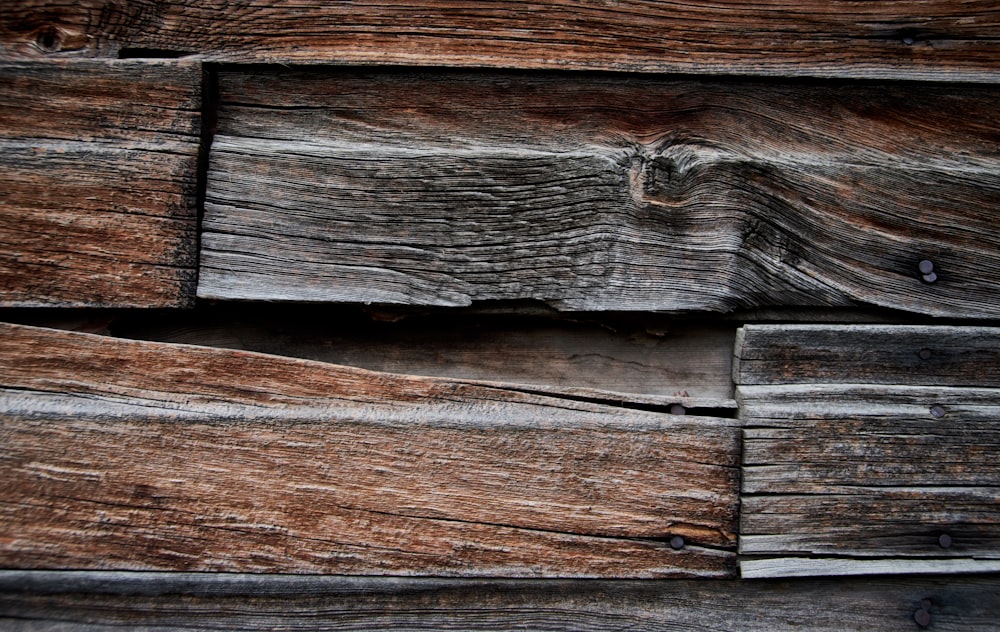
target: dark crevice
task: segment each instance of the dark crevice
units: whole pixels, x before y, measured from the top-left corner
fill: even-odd
[[[176,59],[196,54],[190,51],[180,51],[167,49],[145,48],[121,48],[118,53],[118,59]]]

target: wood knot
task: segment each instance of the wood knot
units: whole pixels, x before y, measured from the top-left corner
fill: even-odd
[[[72,31],[53,25],[47,25],[34,32],[34,46],[41,52],[50,54],[68,51],[77,51],[87,46],[88,38],[85,34]]]

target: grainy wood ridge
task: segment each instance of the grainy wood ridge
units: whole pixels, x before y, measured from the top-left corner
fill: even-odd
[[[990,0],[928,0],[920,3],[890,2],[811,1],[793,6],[776,0],[754,3],[630,0],[604,4],[577,0],[554,0],[528,5],[507,2],[447,3],[435,0],[378,3],[256,0],[244,3],[180,0],[60,3],[52,0],[21,0],[0,6],[0,54],[9,57],[41,57],[197,54],[211,61],[240,62],[376,64],[534,68],[564,68],[630,71],[967,80],[995,81],[1000,61],[1000,12]]]
[[[193,303],[197,270],[196,199],[202,69],[199,63],[157,60],[149,62],[72,60],[56,62],[0,63],[0,191],[0,306],[81,306],[168,307],[185,306]]]
[[[1000,201],[1000,120],[996,115],[997,87],[684,81],[578,76],[260,70],[221,73],[219,128],[212,147],[198,293],[203,298],[455,306],[493,300],[537,299],[561,310],[725,311],[773,306],[875,306],[955,318],[999,316],[1000,239],[991,213]],[[923,259],[933,262],[938,279],[928,284],[918,268]]]
[[[732,576],[734,567],[738,438],[737,420],[660,414],[598,405],[443,379],[409,377],[239,351],[133,341],[6,324],[0,328],[0,416],[4,440],[0,462],[0,565],[9,568],[77,568],[420,575],[617,577]],[[676,551],[667,542],[680,535],[686,546]]]
[[[584,631],[674,629],[771,631],[789,629],[879,631],[917,630],[914,614],[926,608],[934,630],[993,630],[1000,611],[998,578],[912,578],[741,582],[737,581],[469,580],[190,574],[186,573],[30,572],[0,572],[0,619],[5,629],[17,632],[69,627],[96,632],[125,626],[171,630],[209,629],[282,630],[484,630],[515,629]]]
[[[765,557],[740,562],[744,577],[785,575],[936,572],[940,573],[1000,571],[1000,389],[994,386],[999,359],[995,352],[996,329],[939,327],[835,326],[777,326],[745,326],[739,334],[737,377],[760,384],[738,384],[737,395],[745,428],[742,476],[740,550],[744,555]],[[920,367],[912,372],[914,385],[882,384],[893,377],[905,380],[911,366],[936,358],[940,386],[923,386],[933,375]],[[918,356],[925,344],[934,350],[929,359]],[[949,384],[985,384],[993,387],[953,386]],[[883,369],[873,372],[870,362]]]

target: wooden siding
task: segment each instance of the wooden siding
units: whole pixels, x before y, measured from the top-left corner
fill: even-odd
[[[57,306],[175,307],[193,304],[197,271],[197,169],[200,134],[202,69],[199,63],[166,61],[145,62],[76,60],[58,63],[0,63],[0,261],[0,306]]]
[[[793,5],[775,0],[747,4],[741,1],[693,2],[553,0],[529,4],[506,2],[455,3],[430,0],[379,3],[257,0],[238,4],[221,1],[176,0],[62,3],[51,0],[21,0],[0,6],[0,55],[15,57],[112,56],[141,54],[150,50],[163,54],[198,54],[211,61],[242,62],[386,64],[585,69],[656,72],[747,73],[788,76],[830,76],[996,80],[1000,48],[1000,11],[992,0],[925,0],[921,2],[863,2],[814,0]]]
[[[741,420],[745,423],[741,505],[740,552],[746,556],[793,559],[746,559],[742,563],[743,577],[868,572],[913,572],[1000,571],[1000,394],[995,386],[997,329],[961,330],[934,327],[788,326],[746,326],[741,330],[736,371]],[[913,383],[907,383],[908,366],[937,358],[941,385],[960,383],[966,386],[921,386],[929,377],[925,371],[914,371]],[[978,374],[966,369],[973,360],[981,370]],[[882,384],[895,375],[900,383]],[[873,373],[872,362],[883,368]]]
[[[995,317],[1000,311],[1000,242],[989,210],[1000,204],[1000,121],[994,114],[1000,92],[991,87],[846,84],[818,85],[479,74],[410,74],[342,71],[284,72],[221,73],[219,125],[211,153],[198,293],[201,298],[458,306],[480,301],[535,299],[562,310],[728,310],[766,306],[846,306],[866,304],[940,316]],[[919,269],[923,259],[933,263],[936,278],[929,283]]]
[[[720,581],[674,580],[657,582],[400,579],[171,573],[92,573],[0,571],[0,625],[13,632],[70,628],[95,632],[126,627],[169,631],[198,629],[281,630],[483,630],[522,629],[577,632],[674,629],[767,631],[791,629],[865,632],[919,630],[918,619],[936,630],[969,632],[994,630],[1000,613],[999,579],[970,577],[775,581]]]
[[[639,577],[732,575],[734,560],[739,433],[736,420],[652,413],[544,397],[474,384],[388,374],[242,352],[114,339],[6,324],[0,349],[4,446],[0,554],[6,566],[37,568],[97,568],[382,574]]]

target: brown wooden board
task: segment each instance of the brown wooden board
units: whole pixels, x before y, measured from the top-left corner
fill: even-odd
[[[145,314],[124,316],[109,325],[108,331],[119,337],[249,350],[389,372],[505,383],[518,387],[632,403],[697,405],[713,399],[734,409],[731,369],[735,324],[678,322],[651,315],[633,319],[600,317],[560,318],[436,311],[419,315],[363,314],[352,310],[282,306],[260,308],[248,313],[245,307],[194,311],[185,319],[169,313],[154,319]]]
[[[246,352],[135,341],[13,325],[0,326],[0,405],[3,441],[0,451],[0,566],[7,568],[81,568],[410,575],[637,577],[685,576],[723,577],[733,575],[739,438],[736,420],[652,413],[542,396],[452,380],[402,376]]]
[[[451,3],[434,0],[378,3],[256,0],[242,3],[184,0],[61,3],[50,0],[21,0],[0,6],[0,54],[9,57],[37,57],[199,54],[212,61],[247,62],[387,64],[590,69],[658,72],[928,78],[943,80],[995,80],[1000,62],[1000,11],[992,0],[926,0],[922,2],[813,1],[793,5],[775,0],[747,4],[741,1],[695,2],[552,0],[528,5],[508,2]]]
[[[740,563],[744,577],[852,573],[997,571],[1000,565],[1000,389],[961,387],[952,384],[995,384],[996,329],[935,327],[757,325],[743,327],[738,337],[737,395],[745,428],[742,476],[740,551],[749,557]],[[935,376],[920,363],[936,359],[938,386],[926,386]],[[918,356],[923,348],[934,349],[929,358]]]
[[[193,304],[197,270],[197,185],[202,73],[199,63],[156,60],[147,62],[70,60],[65,62],[0,63],[0,234],[0,306],[94,306],[173,307]]]
[[[937,386],[1000,387],[1000,328],[968,326],[818,325],[757,326],[749,325],[739,329],[734,366],[734,382],[741,384],[806,384],[829,383],[896,384]]]
[[[562,310],[724,311],[772,306],[878,306],[937,316],[996,317],[1000,312],[1000,238],[991,212],[1000,200],[1000,121],[995,110],[1000,88],[901,84],[670,81],[614,77],[346,71],[263,70],[222,72],[219,126],[211,153],[199,288],[202,298],[458,306],[480,301],[534,299]],[[937,279],[928,283],[918,267],[923,260],[932,261]]]
[[[775,581],[735,581],[469,580],[136,573],[6,572],[0,572],[0,623],[11,632],[73,628],[90,632],[128,628],[168,630],[215,629],[264,630],[508,630],[513,629],[585,631],[681,629],[767,631],[793,629],[872,632],[921,629],[917,619],[934,630],[959,631],[994,630],[1000,613],[1000,581],[995,577],[966,577]]]

